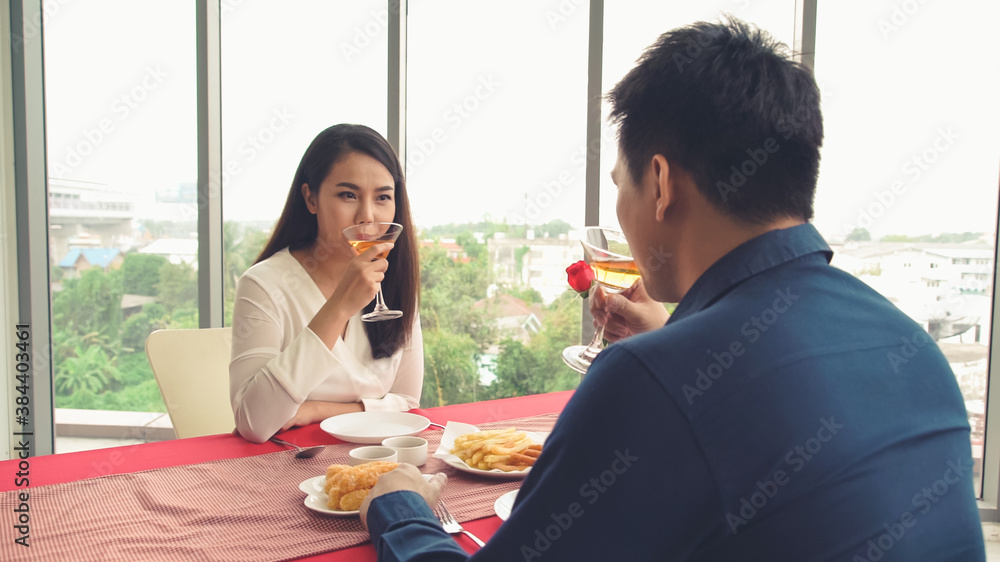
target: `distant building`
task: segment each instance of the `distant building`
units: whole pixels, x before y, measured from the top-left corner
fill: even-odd
[[[424,240],[420,241],[420,248],[432,248],[436,247],[444,250],[448,258],[455,262],[466,263],[470,261],[463,248],[452,239],[442,239],[438,241],[432,240]]]
[[[835,253],[832,264],[854,275],[868,284],[925,327],[937,340],[960,336],[962,340],[980,342],[988,333],[992,312],[991,300],[994,250],[991,245],[982,243],[948,244],[905,242],[852,242],[833,247]]]
[[[135,198],[134,194],[98,183],[52,178],[48,179],[48,200],[51,255],[64,255],[72,248],[78,246],[128,248],[132,237],[132,221],[135,217]]]
[[[106,271],[120,268],[124,258],[119,249],[111,248],[75,248],[70,250],[58,265],[64,272],[64,278],[76,278],[85,270],[96,267]]]
[[[508,294],[502,293],[494,297],[480,300],[474,303],[473,310],[485,310],[493,320],[498,332],[498,340],[509,339],[522,342],[527,342],[532,334],[537,333],[542,328],[541,315],[541,306],[528,304],[522,300]],[[495,344],[485,353],[494,355],[499,352]]]
[[[490,271],[495,274],[495,284],[516,287],[525,287],[534,289],[540,293],[544,303],[549,304],[565,292],[569,287],[567,281],[566,268],[573,263],[583,259],[583,252],[577,235],[571,231],[568,235],[555,238],[510,238],[494,236],[487,241],[487,247]]]
[[[185,263],[197,268],[198,240],[194,239],[163,238],[154,241],[138,251],[138,253],[160,255],[166,258],[173,264]]]
[[[133,315],[141,311],[146,304],[152,303],[157,301],[157,297],[152,296],[140,295],[124,294],[121,303],[121,307],[123,314],[123,318],[126,319]]]

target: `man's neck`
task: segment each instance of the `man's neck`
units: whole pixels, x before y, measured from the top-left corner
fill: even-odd
[[[686,294],[701,275],[716,262],[737,247],[750,240],[771,231],[794,227],[806,223],[800,218],[782,218],[760,225],[750,225],[739,223],[728,218],[693,223],[687,236],[681,241],[677,251],[678,261],[677,279],[680,295]]]

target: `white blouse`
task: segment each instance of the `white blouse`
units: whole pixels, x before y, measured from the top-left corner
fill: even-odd
[[[418,314],[415,319],[409,341],[391,357],[374,360],[360,311],[348,321],[344,337],[338,339],[331,351],[307,325],[327,300],[301,264],[286,248],[248,269],[238,281],[234,306],[232,352],[230,367],[231,402],[237,429],[244,438],[254,442],[265,442],[294,416],[300,404],[307,400],[345,403],[361,401],[367,411],[405,411],[419,406],[423,375],[422,337]]]

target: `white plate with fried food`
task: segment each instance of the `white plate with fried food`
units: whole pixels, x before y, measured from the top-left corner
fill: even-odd
[[[328,497],[324,494],[322,495],[310,495],[306,497],[304,502],[305,506],[313,511],[326,515],[330,515],[344,517],[359,515],[359,510],[343,511],[330,509],[327,504],[328,502]]]
[[[324,514],[338,516],[349,516],[359,514],[359,510],[354,506],[359,506],[381,475],[397,467],[399,463],[374,462],[355,466],[339,465],[331,465],[328,469],[328,474],[307,479],[299,484],[299,489],[307,494],[303,504],[309,509]],[[346,496],[351,496],[347,500],[353,509],[334,509],[331,505],[331,495],[337,493],[338,499],[342,499]],[[346,494],[340,494],[340,486],[344,486]],[[424,474],[424,479],[429,480],[432,475]],[[333,486],[337,486],[337,490],[331,491]],[[343,475],[339,474],[344,471]]]
[[[464,472],[492,478],[523,478],[530,470],[531,466],[540,454],[545,436],[532,432],[520,431],[513,427],[497,430],[480,431],[476,426],[458,422],[448,422],[439,446],[434,455],[453,467]]]
[[[395,436],[414,435],[427,428],[430,422],[427,418],[419,415],[405,412],[379,411],[366,411],[344,414],[327,418],[320,423],[320,428],[325,432],[343,441],[366,444],[381,444],[382,440]]]

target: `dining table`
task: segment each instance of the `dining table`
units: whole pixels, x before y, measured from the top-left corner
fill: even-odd
[[[252,443],[233,433],[135,444],[102,449],[20,458],[0,461],[0,560],[276,560],[375,561],[377,553],[357,517],[333,517],[307,508],[300,486],[304,477],[323,475],[328,464],[347,464],[347,452],[360,444],[344,442],[328,433],[317,423],[280,432],[281,439],[303,447],[327,445],[321,454],[309,459],[295,459],[295,451],[273,442]],[[453,468],[433,455],[444,431],[433,424],[417,434],[429,441],[431,455],[421,472],[443,472],[449,476],[442,497],[466,530],[487,541],[502,524],[493,507],[495,499],[520,487],[520,478],[491,478]],[[482,429],[515,428],[547,434],[574,391],[542,394],[410,410],[437,425],[460,422]],[[470,554],[480,548],[465,535],[455,534],[456,542]]]

